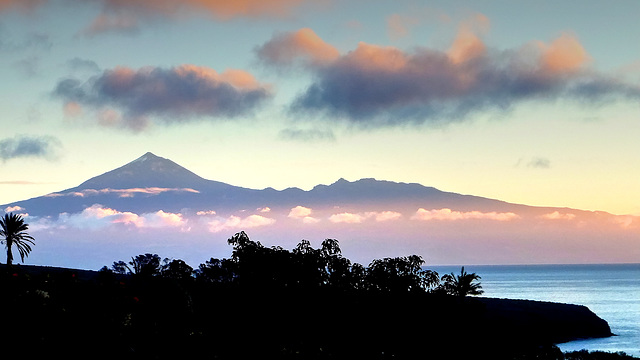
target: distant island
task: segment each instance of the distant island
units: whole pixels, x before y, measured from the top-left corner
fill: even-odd
[[[476,196],[444,191],[417,183],[406,183],[368,178],[352,181],[340,179],[330,184],[319,184],[308,190],[293,187],[279,190],[271,188],[253,189],[204,178],[169,159],[146,153],[129,163],[88,179],[79,179],[78,186],[29,199],[3,204],[0,211],[27,215],[40,250],[31,257],[33,263],[75,268],[96,269],[112,261],[147,252],[176,257],[194,265],[208,260],[200,254],[227,254],[226,237],[241,230],[250,231],[267,244],[291,248],[298,239],[322,240],[326,236],[340,239],[344,253],[362,262],[391,255],[424,254],[431,264],[579,263],[584,261],[608,263],[635,262],[640,254],[629,238],[639,233],[635,222],[640,218],[567,208],[530,206]],[[538,251],[529,251],[533,245]]]
[[[9,351],[31,357],[44,356],[169,359],[194,357],[226,359],[264,358],[287,359],[405,359],[432,358],[465,359],[471,358],[518,359],[626,359],[631,357],[621,354],[579,352],[564,354],[552,344],[582,338],[612,336],[608,323],[583,306],[543,302],[472,297],[482,293],[479,275],[465,272],[441,275],[422,268],[423,260],[418,255],[373,260],[366,268],[343,257],[337,240],[327,238],[317,250],[304,240],[290,251],[277,246],[267,248],[241,231],[228,240],[234,251],[230,259],[212,259],[194,269],[182,260],[160,258],[154,254],[137,255],[129,261],[120,260],[97,271],[18,265],[0,267],[0,279],[3,292],[0,302],[7,332],[3,339]]]

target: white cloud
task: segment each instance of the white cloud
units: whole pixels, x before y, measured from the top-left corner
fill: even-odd
[[[202,211],[198,211],[196,214],[196,215],[201,216],[216,215],[216,211],[212,210],[206,210]]]
[[[554,211],[554,212],[542,215],[540,217],[545,219],[552,220],[573,220],[576,216],[575,214],[569,213],[561,213],[557,211]]]
[[[4,211],[7,213],[20,211],[24,211],[25,209],[19,206],[9,206],[4,209]]]
[[[288,217],[293,218],[303,218],[307,216],[310,216],[312,212],[312,209],[306,207],[300,206],[296,206],[289,211]]]
[[[136,224],[139,227],[151,228],[168,227],[174,227],[183,226],[185,223],[182,214],[170,213],[164,212],[162,209],[154,213],[149,213],[141,215],[142,221],[140,225]]]
[[[381,212],[376,212],[354,213],[345,212],[337,214],[334,214],[329,217],[329,221],[336,223],[361,223],[369,219],[373,219],[378,222],[396,220],[403,216],[402,214],[394,211],[383,211]]]
[[[626,228],[637,227],[640,223],[640,216],[628,215],[618,215],[620,216],[615,216],[612,221],[617,224],[624,228]]]
[[[56,221],[47,222],[49,226],[65,227],[69,226],[82,229],[100,229],[115,224],[121,224],[133,226],[140,229],[147,228],[181,227],[186,225],[186,221],[180,213],[172,213],[161,210],[151,213],[144,213],[140,215],[132,212],[123,212],[97,204],[95,204],[90,207],[86,208],[81,212],[72,214],[66,213],[61,213]]]
[[[348,223],[352,224],[357,223],[361,223],[368,218],[364,215],[354,213],[342,212],[344,213],[334,214],[329,217],[329,221],[333,223]]]
[[[438,220],[444,220],[448,221],[465,220],[476,219],[502,221],[511,221],[520,218],[520,216],[514,213],[510,212],[505,213],[491,212],[486,213],[478,211],[462,212],[456,211],[446,208],[435,210],[426,210],[423,208],[419,208],[416,212],[410,219],[423,221]]]
[[[288,217],[291,218],[300,220],[306,224],[314,224],[320,222],[320,219],[311,216],[313,209],[302,206],[296,206],[289,211]]]
[[[374,217],[377,222],[396,220],[403,216],[402,215],[401,213],[393,211],[385,211],[381,212],[377,212],[367,213],[366,214],[369,218],[369,216]]]
[[[242,228],[242,229],[259,227],[271,225],[277,221],[275,219],[269,218],[259,215],[254,214],[243,218],[234,215],[227,217],[229,218],[218,217],[208,222],[209,231],[214,232],[218,232],[230,229],[237,229]]]

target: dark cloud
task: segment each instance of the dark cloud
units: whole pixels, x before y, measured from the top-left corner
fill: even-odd
[[[306,67],[314,76],[313,82],[293,102],[290,109],[295,113],[309,113],[343,120],[360,128],[430,123],[446,123],[468,119],[471,114],[487,110],[507,110],[515,105],[526,101],[565,98],[596,104],[622,98],[640,99],[640,86],[600,74],[589,69],[589,56],[576,37],[566,33],[549,43],[535,42],[518,49],[501,51],[490,49],[467,28],[463,28],[448,51],[420,48],[409,52],[392,47],[373,45],[361,42],[355,50],[314,62],[315,48],[300,40],[299,31],[276,36],[258,49],[270,49],[268,55],[263,51],[255,52],[262,62],[271,66],[305,60]],[[325,48],[331,45],[322,43]]]
[[[61,147],[61,143],[57,138],[50,136],[38,136],[19,135],[12,138],[7,138],[0,140],[0,159],[5,161],[10,159],[31,157],[51,159],[56,158],[58,152]]]
[[[101,125],[129,128],[136,130],[144,129],[153,122],[168,123],[184,122],[203,117],[216,118],[230,118],[249,114],[253,109],[272,96],[270,86],[257,82],[250,73],[240,70],[229,70],[219,73],[209,68],[190,65],[184,65],[168,69],[152,67],[147,67],[136,70],[122,67],[108,70],[85,81],[70,79],[60,81],[52,93],[65,101],[66,105],[73,104],[75,109],[84,108],[96,111],[96,118]]]

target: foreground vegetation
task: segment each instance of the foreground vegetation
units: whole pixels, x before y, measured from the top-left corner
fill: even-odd
[[[227,241],[234,248],[231,259],[210,259],[195,270],[182,260],[161,259],[157,254],[138,255],[128,262],[116,260],[110,268],[105,267],[100,271],[145,278],[162,277],[184,281],[194,278],[198,282],[234,288],[250,289],[289,290],[306,291],[311,290],[362,291],[388,293],[436,293],[452,295],[463,298],[468,295],[479,295],[483,293],[479,282],[480,276],[474,273],[466,273],[463,266],[459,275],[447,274],[441,277],[435,271],[421,269],[425,261],[418,255],[373,260],[367,268],[342,256],[338,241],[334,239],[325,239],[319,249],[314,249],[307,240],[303,240],[291,251],[276,246],[269,248],[258,242],[250,240],[246,233],[240,231]]]
[[[471,359],[477,358],[510,359],[625,359],[624,354],[562,353],[553,345],[549,323],[511,317],[477,299],[465,296],[480,293],[479,275],[464,272],[440,276],[435,272],[421,269],[422,258],[415,256],[375,260],[365,268],[342,257],[337,240],[326,240],[318,250],[304,240],[290,252],[278,247],[267,248],[240,232],[228,240],[233,250],[231,259],[212,259],[194,269],[180,260],[163,260],[152,254],[139,255],[127,262],[119,261],[97,272],[15,266],[3,268],[1,279],[3,292],[0,303],[3,310],[5,355],[49,356],[63,355],[67,358],[167,359],[172,358],[238,359],[257,358],[302,359]],[[520,301],[511,305],[518,311],[525,309]]]

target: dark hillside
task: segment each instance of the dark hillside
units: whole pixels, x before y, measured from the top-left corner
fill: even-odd
[[[583,337],[610,336],[607,323],[582,306],[514,300],[469,298],[461,299],[445,295],[418,293],[397,294],[347,291],[332,289],[235,288],[223,285],[159,277],[145,277],[68,269],[27,266],[0,269],[1,307],[5,311],[3,343],[10,344],[9,351],[30,357],[59,355],[68,358],[141,358],[161,359],[194,357],[235,359],[256,357],[290,359],[383,358],[406,359],[429,358],[444,351],[450,359],[488,357],[511,358],[516,354],[556,342]]]

